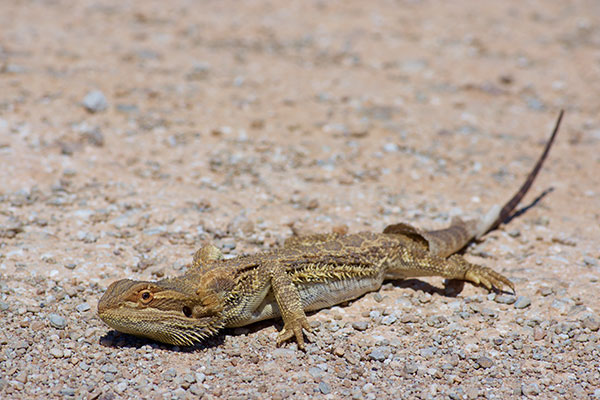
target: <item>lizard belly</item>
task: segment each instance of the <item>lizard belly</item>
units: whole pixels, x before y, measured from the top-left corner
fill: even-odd
[[[303,308],[306,311],[313,311],[333,306],[356,298],[368,292],[374,291],[380,288],[384,278],[380,277],[356,278],[325,282],[295,283],[300,295]],[[281,314],[278,304],[271,290],[268,290],[261,302],[258,306],[252,305],[247,305],[246,310],[245,317],[230,322],[225,325],[228,327],[238,327],[247,325],[255,322],[275,318],[279,318]]]
[[[296,284],[299,291],[303,307],[305,311],[312,311],[330,307],[356,298],[366,293],[379,289],[383,281],[382,277],[364,277],[360,278],[354,278],[338,280],[326,282],[316,282]]]

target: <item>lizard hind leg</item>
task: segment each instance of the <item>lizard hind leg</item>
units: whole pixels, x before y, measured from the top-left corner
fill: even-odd
[[[453,279],[467,281],[483,286],[490,290],[494,288],[501,289],[506,286],[510,288],[514,293],[514,285],[510,280],[501,274],[487,267],[471,263],[462,256],[457,254],[452,255],[448,258],[432,254],[427,250],[411,242],[409,245],[400,246],[400,251],[396,252],[396,257],[391,257],[385,267],[385,272],[384,279],[404,279],[414,277],[439,276],[448,279]]]
[[[507,278],[503,275],[488,267],[468,262],[465,258],[460,255],[453,255],[447,259],[448,263],[447,267],[444,272],[443,277],[450,279],[458,279],[468,281],[477,285],[481,285],[490,290],[494,288],[502,290],[505,286],[508,287],[515,293],[514,284]]]

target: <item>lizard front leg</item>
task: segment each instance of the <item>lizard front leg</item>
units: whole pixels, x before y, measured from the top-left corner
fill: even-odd
[[[277,346],[295,336],[299,349],[305,349],[304,342],[303,329],[309,332],[311,331],[301,301],[299,292],[289,276],[281,265],[276,263],[268,263],[267,268],[271,281],[271,288],[275,296],[284,324],[284,326],[277,339]]]
[[[206,244],[194,253],[193,262],[191,268],[193,270],[197,270],[200,272],[209,269],[209,266],[215,262],[224,259],[223,253],[217,247],[212,244]]]

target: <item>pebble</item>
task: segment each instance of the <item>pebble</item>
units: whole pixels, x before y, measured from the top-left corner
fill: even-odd
[[[66,319],[58,314],[53,313],[48,316],[48,317],[50,324],[55,328],[59,329],[63,329],[66,327],[67,323]]]
[[[19,382],[23,383],[23,384],[27,383],[28,379],[28,375],[27,371],[23,371],[17,375],[15,379]]]
[[[72,388],[65,387],[59,391],[59,395],[60,394],[66,397],[71,397],[75,396],[76,392],[76,390]]]
[[[413,313],[405,313],[407,314],[403,314],[401,318],[401,322],[406,324],[409,323],[419,323],[421,320],[419,316],[417,314]]]
[[[528,396],[536,396],[540,394],[540,388],[538,384],[536,383],[525,384],[523,383],[521,387],[521,391],[523,395]]]
[[[188,390],[195,396],[199,397],[197,398],[201,398],[203,397],[205,393],[205,389],[203,387],[196,384],[192,384],[189,388]]]
[[[495,318],[498,316],[498,312],[497,311],[490,308],[485,307],[483,308],[482,308],[480,313],[485,316]]]
[[[352,323],[352,327],[356,330],[361,331],[365,331],[368,327],[368,322],[366,321],[358,321]]]
[[[54,347],[49,350],[50,354],[56,358],[62,358],[64,354],[62,350],[60,348]]]
[[[376,346],[369,354],[369,358],[373,360],[379,361],[383,361],[387,358],[390,353],[390,351],[389,347],[385,346]]]
[[[383,147],[383,151],[389,153],[393,153],[399,151],[399,147],[396,143],[388,142],[390,143],[386,143]]]
[[[169,368],[163,375],[166,380],[170,381],[177,377],[177,370],[174,368]]]
[[[566,315],[569,311],[574,305],[574,301],[568,298],[562,298],[560,299],[554,299],[550,305],[550,308],[554,309],[561,315]]]
[[[226,250],[234,250],[236,247],[236,242],[234,238],[223,238],[221,242],[222,247]]]
[[[508,235],[511,237],[516,238],[520,236],[521,234],[522,233],[518,230],[512,230],[508,232]]]
[[[600,328],[600,318],[594,315],[588,314],[590,315],[587,315],[583,318],[582,323],[583,327],[588,329],[592,331],[598,331]]]
[[[313,210],[319,207],[319,203],[317,199],[311,199],[306,206],[307,209],[309,210]]]
[[[330,385],[323,381],[321,381],[318,386],[321,393],[326,395],[330,393],[331,391]]]
[[[188,383],[191,384],[196,382],[196,376],[192,372],[188,372],[183,376],[183,380]]]
[[[418,370],[418,366],[416,363],[412,362],[408,363],[405,364],[404,371],[408,374],[413,374],[417,372]]]
[[[0,311],[6,311],[10,308],[9,303],[0,301]]]
[[[76,235],[76,236],[79,241],[83,241],[85,243],[94,243],[98,240],[98,236],[90,232],[82,231],[78,231]]]
[[[308,372],[312,377],[315,381],[322,380],[325,375],[325,371],[322,369],[318,367],[310,367],[308,370]]]
[[[587,256],[587,255],[583,257],[583,261],[585,265],[589,266],[596,267],[599,265],[598,260],[590,256]]]
[[[117,374],[118,370],[115,365],[111,364],[105,364],[100,368],[101,372]]]
[[[90,306],[88,303],[82,303],[76,306],[76,310],[79,312],[84,312],[89,311],[91,307]]]
[[[296,357],[296,351],[293,350],[289,348],[284,347],[280,347],[275,349],[272,353],[275,358],[279,358],[286,359],[288,360]]]
[[[524,296],[518,296],[514,304],[514,307],[517,309],[523,309],[531,305],[531,301],[528,297]]]
[[[586,334],[580,334],[575,337],[575,341],[582,343],[588,342],[589,340],[589,336]]]
[[[477,357],[476,361],[478,365],[482,368],[486,369],[492,367],[494,364],[493,360],[488,357],[484,356],[482,356],[478,358]]]
[[[98,90],[95,90],[88,92],[84,98],[82,103],[86,110],[92,113],[103,111],[107,109],[108,105],[106,98],[102,92]]]
[[[420,355],[423,357],[428,359],[429,358],[433,357],[437,351],[437,349],[436,347],[428,346],[430,347],[426,347],[420,350]]]
[[[97,147],[103,147],[105,142],[104,136],[101,131],[99,127],[92,127],[94,128],[87,129],[82,132],[82,137],[90,144]]]
[[[514,304],[516,300],[516,297],[511,295],[504,294],[500,294],[500,295],[495,296],[494,300],[496,303],[505,304]]]
[[[125,379],[115,386],[115,391],[118,393],[122,393],[127,389],[128,383]]]
[[[526,101],[528,107],[533,110],[536,111],[541,111],[545,110],[546,107],[542,101],[534,97],[528,97]]]
[[[116,106],[116,110],[123,113],[134,113],[139,111],[139,108],[134,104],[117,104]]]
[[[195,374],[196,382],[200,384],[204,382],[206,378],[206,375],[204,373],[200,372],[196,372]]]

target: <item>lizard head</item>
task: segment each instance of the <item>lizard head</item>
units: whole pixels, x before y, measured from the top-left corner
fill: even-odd
[[[186,280],[174,279],[167,279],[157,282],[137,281],[124,279],[112,283],[98,303],[98,315],[104,322],[117,331],[143,337],[170,344],[182,346],[190,346],[214,334],[223,327],[222,308],[219,301],[213,296],[199,295],[190,284],[186,284]]]

